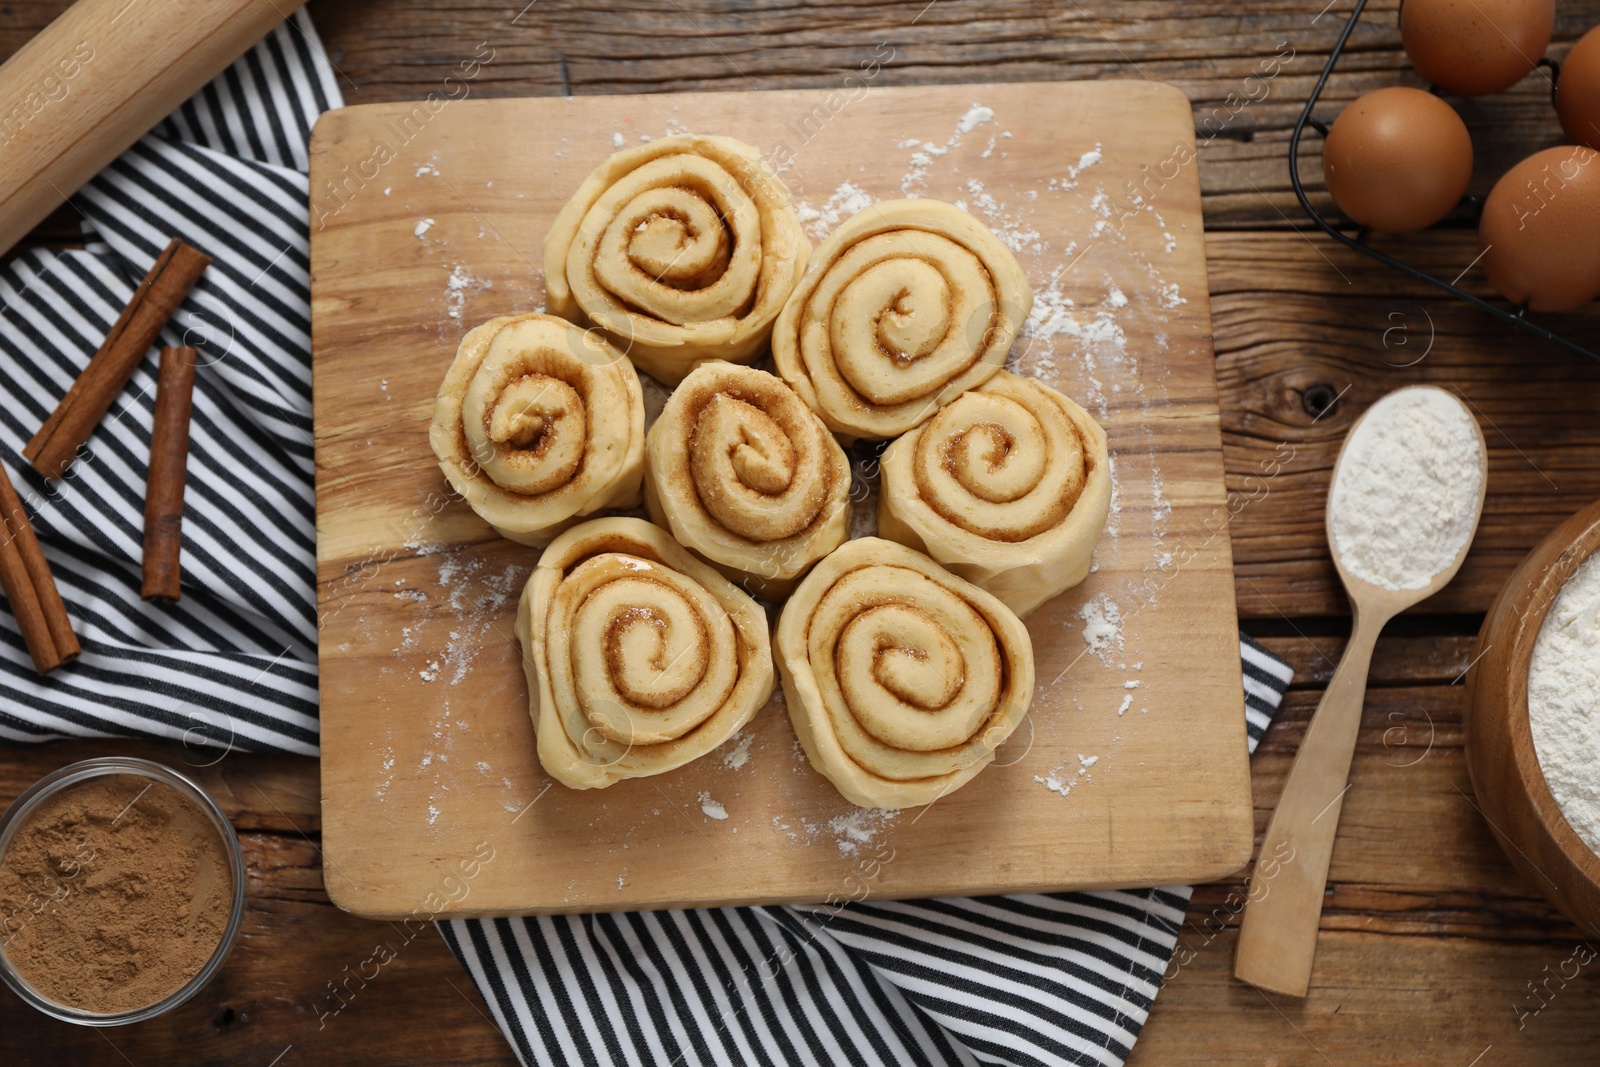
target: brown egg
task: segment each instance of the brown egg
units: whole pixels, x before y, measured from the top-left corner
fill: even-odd
[[[1535,153],[1510,170],[1494,187],[1485,203],[1480,228],[1481,263],[1493,287],[1514,304],[1524,304],[1536,312],[1569,310],[1600,296],[1600,153],[1583,146],[1560,146]]]
[[[1573,142],[1600,149],[1600,26],[1596,26],[1575,44],[1562,64],[1557,86],[1555,102],[1564,132]]]
[[[1404,0],[1401,12],[1402,44],[1413,65],[1432,84],[1445,91],[1470,96],[1491,94],[1509,88],[1532,70],[1550,44],[1555,18],[1555,0]]]
[[[1346,107],[1329,130],[1324,147],[1324,174],[1328,190],[1342,211],[1354,221],[1383,232],[1411,232],[1432,225],[1449,212],[1463,196],[1472,176],[1473,150],[1468,129],[1450,105],[1432,94],[1414,88],[1390,87],[1366,94]]]

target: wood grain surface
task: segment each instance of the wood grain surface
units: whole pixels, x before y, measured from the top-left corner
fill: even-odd
[[[404,105],[348,109],[325,116],[313,136],[311,165],[313,364],[316,415],[324,846],[330,896],[355,914],[400,919],[434,897],[442,874],[481,843],[495,853],[464,895],[435,910],[450,916],[849,899],[867,857],[889,855],[869,892],[888,898],[1205,881],[1236,872],[1249,860],[1250,807],[1198,191],[1187,102],[1174,90],[1140,81],[877,90],[864,70],[860,91],[686,94],[452,103],[432,116]],[[801,757],[780,696],[719,751],[673,772],[585,792],[554,785],[538,766],[512,617],[535,553],[500,538],[448,489],[427,442],[434,395],[464,330],[483,319],[538,307],[544,288],[536,250],[566,197],[616,146],[682,129],[738,136],[773,158],[817,238],[855,210],[842,199],[918,195],[964,203],[1010,243],[1055,334],[1039,329],[1012,348],[1018,367],[1086,404],[1107,428],[1117,504],[1089,579],[1029,617],[1038,680],[1027,722],[979,779],[932,805],[899,815],[857,810]],[[1119,629],[1109,648],[1093,650],[1084,635],[1090,603]],[[392,146],[393,161],[373,163],[378,144]],[[1084,181],[1062,183],[1081,162]]]
[[[1332,866],[1311,993],[1304,1002],[1264,995],[1230,977],[1243,880],[1198,887],[1169,977],[1130,1061],[1131,1067],[1250,1064],[1302,1067],[1564,1065],[1590,1062],[1599,1033],[1596,968],[1562,971],[1583,939],[1506,860],[1474,806],[1462,749],[1463,679],[1482,614],[1521,556],[1562,520],[1600,495],[1600,368],[1576,363],[1301,232],[1283,161],[1288,132],[1346,9],[1292,0],[1139,0],[924,2],[598,4],[543,0],[512,25],[523,3],[315,0],[309,5],[350,104],[421,98],[484,40],[498,53],[474,89],[478,97],[831,86],[884,39],[898,48],[883,84],[1148,76],[1176,84],[1190,97],[1201,136],[1199,150],[1225,458],[1237,506],[1232,523],[1236,592],[1244,627],[1296,666],[1295,687],[1251,764],[1259,834],[1350,629],[1322,533],[1321,507],[1336,448],[1355,416],[1392,387],[1419,382],[1451,383],[1478,406],[1490,447],[1491,479],[1485,521],[1461,575],[1443,595],[1392,622],[1376,648],[1364,721]],[[220,982],[172,1017],[106,1034],[55,1023],[0,995],[0,1060],[13,1064],[338,1063],[515,1064],[466,977],[436,936],[417,937],[335,1016],[328,986],[400,933],[344,914],[326,900],[318,850],[318,767],[313,761],[232,756],[211,771],[245,844],[252,902],[244,936]],[[1559,136],[1544,85],[1532,78],[1508,94],[1466,105],[1483,179]],[[1329,112],[1369,88],[1414,81],[1400,49],[1395,0],[1374,4],[1327,96]],[[111,748],[102,741],[3,750],[0,797],[10,798],[46,771]],[[14,0],[0,7],[0,54],[10,54],[66,6],[66,0]],[[1413,260],[1452,277],[1476,252],[1473,234],[1454,228],[1408,242]],[[1596,0],[1559,4],[1555,56],[1600,18]],[[34,243],[76,242],[79,216],[63,207]],[[1244,81],[1287,42],[1296,54],[1263,89]],[[1262,493],[1259,463],[1282,446],[1294,457]],[[117,743],[115,749],[183,764],[181,748]],[[1600,344],[1592,316],[1582,335]]]

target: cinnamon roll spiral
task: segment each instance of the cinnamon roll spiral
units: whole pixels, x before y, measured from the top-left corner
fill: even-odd
[[[882,456],[878,524],[880,535],[925,552],[957,574],[992,593],[1021,617],[1084,579],[1092,563],[1093,550],[1108,518],[1111,490],[1106,433],[1080,405],[1038,381],[1001,370],[979,388],[958,397],[927,422],[892,443]]]
[[[767,597],[783,596],[805,570],[848,537],[850,469],[845,454],[817,416],[779,378],[762,371],[718,361],[699,365],[676,389],[647,436],[645,500],[652,518],[746,589]]]
[[[558,214],[544,243],[547,306],[554,314],[600,327],[644,371],[666,384],[677,384],[696,362],[710,358],[747,363],[767,341],[774,320],[804,271],[810,248],[793,209],[789,192],[753,147],[732,138],[686,135],[663,138],[617,152],[593,171]]]
[[[792,724],[810,761],[851,802],[864,807],[898,808],[927,804],[965,784],[983,769],[1025,716],[1033,692],[1034,664],[1030,636],[1016,616],[995,598],[906,547],[873,537],[850,541],[816,565],[786,604],[775,632],[774,649]]]
[[[1000,367],[1031,308],[1031,291],[1014,256],[987,227],[953,205],[931,200],[901,200],[876,203],[843,223],[818,249],[811,269],[779,315],[773,334],[773,354],[779,373],[835,432],[854,438],[888,439],[917,426],[951,398],[982,383]]]
[[[629,361],[604,340],[554,316],[533,314],[492,319],[468,332],[438,391],[429,440],[447,480],[480,517],[509,539],[538,548],[579,518],[605,507],[630,507],[638,505],[644,440],[644,406],[639,380]]]
[[[541,765],[557,780],[574,789],[602,788],[623,779],[653,775],[677,768],[714,749],[747,723],[770,697],[774,681],[766,617],[759,606],[710,567],[696,560],[659,528],[639,518],[617,517],[592,520],[566,531],[546,549],[524,589],[517,613],[516,632],[522,648]]]

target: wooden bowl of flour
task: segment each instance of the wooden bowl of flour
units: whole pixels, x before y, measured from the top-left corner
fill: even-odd
[[[1544,620],[1569,579],[1600,546],[1600,501],[1568,518],[1528,554],[1505,584],[1491,608],[1475,644],[1467,684],[1466,747],[1468,766],[1479,808],[1508,858],[1562,912],[1592,933],[1600,934],[1600,858],[1587,846],[1562,813],[1537,758],[1529,711],[1529,669]],[[1594,760],[1594,772],[1600,780],[1600,759]]]

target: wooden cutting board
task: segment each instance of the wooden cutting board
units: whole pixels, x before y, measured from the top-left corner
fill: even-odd
[[[346,108],[323,115],[311,140],[312,276],[322,715],[323,842],[328,893],[341,908],[377,918],[564,912],[1156,885],[1217,879],[1248,863],[1253,827],[1199,193],[1190,106],[1179,90],[1140,81],[875,89],[865,76],[838,90],[423,102]],[[919,195],[960,202],[1013,246],[1037,293],[1034,319],[1013,353],[1017,366],[1084,402],[1109,428],[1116,481],[1113,515],[1089,579],[1030,618],[1039,683],[1029,720],[974,782],[930,807],[897,813],[856,810],[804,761],[779,698],[722,749],[676,772],[582,793],[552,783],[538,766],[512,618],[537,552],[498,538],[447,490],[426,441],[435,390],[465,330],[490,317],[542,308],[541,243],[551,218],[584,176],[618,146],[682,131],[730,134],[762,148],[793,192],[815,241],[868,200]]]

